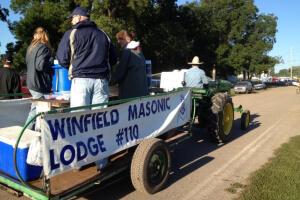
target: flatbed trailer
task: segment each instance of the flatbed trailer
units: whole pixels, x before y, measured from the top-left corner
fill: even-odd
[[[116,147],[113,152],[104,157],[109,159],[109,164],[104,168],[99,170],[94,164],[95,159],[87,160],[86,165],[75,163],[70,167],[53,170],[50,161],[44,158],[43,163],[43,174],[39,179],[32,181],[24,181],[19,172],[17,165],[17,153],[18,145],[29,123],[24,126],[15,145],[14,158],[14,167],[18,178],[14,178],[0,171],[0,180],[1,188],[11,192],[16,195],[23,195],[33,199],[43,200],[58,199],[69,199],[80,195],[90,189],[99,187],[99,184],[114,177],[118,174],[125,173],[129,170],[132,182],[136,190],[148,194],[152,194],[157,192],[163,188],[167,180],[171,166],[171,160],[169,148],[192,137],[192,127],[195,123],[197,115],[197,99],[199,100],[206,91],[202,90],[193,93],[190,88],[185,88],[170,92],[145,97],[113,101],[108,103],[108,107],[104,109],[78,112],[69,112],[76,110],[84,109],[87,107],[67,108],[57,109],[46,112],[39,113],[32,121],[40,117],[43,125],[41,130],[42,134],[43,153],[49,154],[49,146],[45,145],[49,140],[43,138],[46,134],[53,136],[55,131],[48,127],[52,119],[53,124],[65,121],[62,119],[80,119],[90,121],[88,125],[93,126],[97,126],[92,122],[97,113],[103,113],[114,110],[124,111],[128,112],[126,116],[132,116],[128,124],[136,124],[141,130],[143,126],[152,127],[151,123],[156,123],[163,121],[161,125],[150,131],[146,135],[135,137],[126,133],[126,137],[131,138],[122,140],[128,143]],[[164,115],[163,104],[160,112],[157,116],[148,117],[147,112],[139,110],[138,115],[134,116],[132,109],[142,105],[147,109],[148,102],[160,102],[156,99],[165,99],[164,106],[171,108]],[[250,113],[248,113],[243,122],[247,129],[250,119]],[[117,129],[120,131],[115,136],[116,143],[121,130],[125,130],[122,125]],[[234,110],[243,113],[241,105]],[[105,104],[99,104],[90,106],[93,107],[102,106]],[[58,135],[58,128],[56,131],[57,137],[63,137]],[[122,113],[118,113],[121,120],[122,118]],[[229,120],[234,120],[231,115]],[[145,116],[144,120],[140,120],[143,116]],[[65,127],[64,130],[72,130]],[[148,125],[143,124],[146,120]],[[66,122],[66,126],[71,125]],[[105,145],[107,141],[103,139]],[[70,140],[70,145],[72,145],[72,140]],[[224,119],[227,116],[225,112]],[[162,116],[166,116],[166,118],[161,118]],[[128,127],[136,127],[129,125]]]

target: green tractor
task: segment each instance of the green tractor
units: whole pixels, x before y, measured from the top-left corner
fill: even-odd
[[[231,95],[230,97],[232,85],[230,82],[223,80],[219,80],[215,81],[212,81],[203,89],[192,88],[193,98],[192,98],[194,107],[193,105],[192,117],[193,123],[198,125],[203,128],[206,128],[210,135],[213,140],[219,143],[223,143],[228,141],[231,135],[231,131],[233,126],[234,116],[234,111],[241,113],[241,129],[245,131],[248,127],[250,122],[250,112],[247,110],[243,110],[242,105],[234,109]],[[198,122],[196,124],[196,117]]]

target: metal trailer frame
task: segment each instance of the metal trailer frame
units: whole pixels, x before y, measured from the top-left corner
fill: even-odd
[[[39,188],[32,185],[28,182],[25,182],[20,175],[18,168],[16,164],[17,158],[16,154],[19,142],[27,126],[38,117],[42,116],[46,113],[50,114],[57,113],[62,113],[69,112],[72,110],[76,110],[80,109],[106,105],[115,105],[128,102],[137,99],[151,97],[149,96],[143,96],[145,97],[132,98],[128,99],[111,101],[107,103],[97,104],[87,106],[83,106],[72,108],[62,108],[51,110],[47,112],[37,114],[31,121],[24,125],[23,129],[20,133],[14,148],[14,168],[16,173],[19,180],[10,177],[0,172],[0,188],[5,189],[17,195],[23,195],[32,199],[41,200],[48,200],[69,199],[80,194],[89,189],[94,187],[104,181],[111,178],[116,175],[121,173],[128,169],[127,165],[119,167],[109,170],[102,172],[98,176],[91,180],[85,183],[79,185],[69,190],[57,195],[52,195],[50,189],[50,180],[43,177],[42,179],[43,183],[43,187]],[[174,146],[192,137],[192,127],[195,121],[196,115],[197,99],[201,99],[203,95],[207,94],[208,91],[204,89],[198,89],[194,92],[192,88],[192,93],[191,97],[192,102],[191,107],[191,113],[192,115],[190,121],[186,125],[187,130],[185,134],[171,134],[170,143],[168,146]],[[242,105],[237,108],[234,108],[234,111],[238,112],[243,113]],[[176,90],[170,92],[168,93],[172,93],[182,90],[177,88]],[[155,95],[161,96],[166,93],[159,93]],[[162,136],[168,134],[168,132],[162,134]],[[136,146],[130,148],[135,148],[139,145],[134,145]]]
[[[44,112],[38,114],[34,117],[27,123],[23,127],[20,133],[16,143],[14,147],[14,168],[17,176],[19,180],[17,180],[4,174],[0,172],[0,187],[16,195],[23,195],[32,199],[41,200],[47,200],[54,199],[52,200],[61,199],[69,199],[75,196],[80,194],[89,189],[95,187],[95,185],[99,185],[99,183],[111,178],[112,177],[123,172],[123,171],[127,170],[128,166],[119,167],[116,169],[108,170],[103,173],[104,174],[100,173],[99,176],[88,182],[82,184],[67,191],[57,195],[51,195],[50,186],[50,180],[48,179],[42,178],[43,184],[43,188],[39,188],[32,185],[28,182],[24,181],[21,176],[18,168],[16,164],[17,162],[17,149],[22,136],[26,129],[28,125],[38,117],[46,114],[63,113],[81,109],[86,108],[108,105],[108,106],[120,104],[128,102],[137,99],[151,97],[149,96],[142,97],[132,98],[128,99],[111,101],[107,103],[96,104],[87,106],[83,106],[71,108],[60,108]],[[192,136],[191,130],[192,124],[195,116],[193,112],[193,116],[188,125],[188,134],[183,134],[183,136],[180,135],[179,138],[175,137],[174,143],[169,146],[177,145],[179,143],[186,140]],[[157,93],[156,96],[161,96],[167,93]],[[181,90],[180,89],[169,92],[168,93],[173,93]],[[161,134],[163,136],[169,132]],[[136,146],[130,148],[134,148],[139,145],[134,145]],[[194,107],[194,105],[191,106]],[[192,109],[195,110],[195,108]]]

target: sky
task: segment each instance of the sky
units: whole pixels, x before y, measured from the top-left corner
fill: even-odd
[[[273,14],[278,17],[277,25],[276,42],[273,47],[273,48],[269,53],[270,56],[277,56],[282,58],[284,62],[275,66],[275,72],[277,72],[281,69],[288,68],[291,66],[300,66],[300,27],[299,23],[300,17],[300,0],[255,0],[255,4],[259,10],[259,13],[264,14]],[[3,22],[0,22],[0,54],[4,54],[6,49],[6,44],[10,42],[14,42],[15,39],[8,29],[7,24]],[[10,0],[1,0],[0,6],[5,8],[9,8]],[[14,14],[11,10],[9,18],[12,21],[18,20],[21,16]],[[191,0],[177,0],[178,4],[182,4],[186,2],[191,2]]]
[[[6,44],[11,42],[15,42],[15,38],[14,37],[9,30],[7,24],[1,21],[0,22],[0,45],[1,43],[0,50],[0,54],[4,54],[6,50]],[[8,19],[12,21],[16,21],[19,20],[20,16],[13,13],[14,12],[10,10]],[[1,0],[0,2],[1,8],[9,8],[10,2],[9,0]]]

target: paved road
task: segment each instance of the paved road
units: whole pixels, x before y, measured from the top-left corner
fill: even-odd
[[[110,186],[97,190],[78,199],[110,199],[137,200],[141,199],[152,200],[178,199],[183,200],[227,200],[232,199],[236,196],[225,191],[231,183],[238,182],[245,184],[250,173],[256,170],[272,156],[275,149],[285,142],[291,137],[300,134],[300,95],[296,95],[294,87],[283,87],[270,89],[251,94],[234,96],[233,99],[235,106],[241,105],[250,110],[252,120],[248,131],[240,131],[240,117],[238,113],[235,113],[234,135],[231,141],[224,145],[217,145],[209,142],[205,134],[200,134],[192,140],[180,144],[172,153],[172,171],[166,189],[152,196],[146,196],[135,191],[130,182],[130,178],[126,178]],[[3,192],[0,192],[0,200],[3,196]]]

